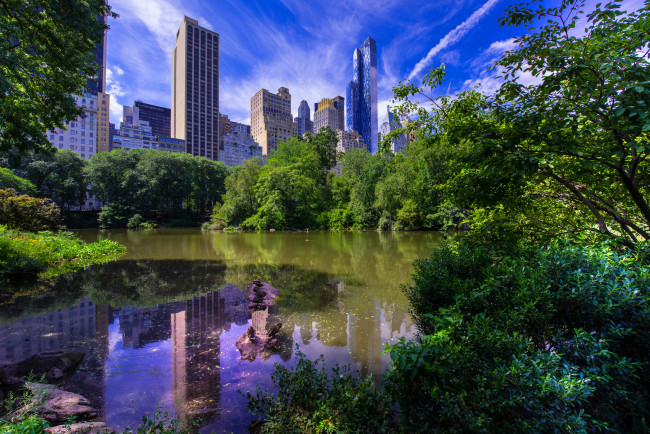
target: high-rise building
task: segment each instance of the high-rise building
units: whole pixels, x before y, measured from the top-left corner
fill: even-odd
[[[102,40],[96,47],[93,53],[97,67],[97,72],[96,76],[87,78],[86,91],[88,93],[96,94],[100,92],[106,93],[106,58],[107,36],[107,30],[103,29]],[[107,18],[104,16],[98,16],[97,18],[99,22],[105,25],[107,24]]]
[[[112,143],[112,148],[133,149],[153,149],[171,152],[185,152],[185,145],[183,139],[178,139],[155,135],[148,121],[142,120],[141,115],[140,108],[135,106],[123,106],[123,119],[119,129],[113,134]]]
[[[316,133],[320,132],[321,128],[328,126],[334,131],[341,129],[339,126],[339,111],[335,108],[333,99],[323,98],[317,105],[317,110],[314,116],[314,132]]]
[[[219,136],[221,140],[228,134],[235,132],[241,132],[247,135],[250,135],[250,126],[245,124],[240,123],[230,120],[228,116],[223,114],[219,114]]]
[[[381,138],[385,137],[389,133],[402,126],[398,118],[394,116],[389,106],[387,106],[387,113],[383,120],[381,125],[380,132]],[[390,146],[393,153],[403,152],[406,146],[407,142],[407,138],[405,134],[402,134],[397,137],[391,140]]]
[[[45,132],[51,144],[59,149],[66,149],[74,151],[83,158],[89,160],[97,151],[98,99],[96,94],[87,93],[85,96],[73,96],[78,107],[82,107],[83,115],[69,122],[64,129],[58,128]]]
[[[219,34],[199,26],[198,21],[185,16],[176,35],[176,44],[172,54],[171,107],[171,131],[172,137],[185,140],[186,152],[214,160],[218,160],[219,142]]]
[[[359,132],[363,137],[370,153],[376,153],[378,146],[377,88],[377,65],[376,42],[369,36],[359,49],[355,49],[353,56],[353,80],[348,84],[346,96],[347,100],[346,111],[346,129],[350,131],[354,130]]]
[[[309,105],[306,100],[302,100],[299,107],[298,112],[298,116],[294,120],[298,125],[298,134],[302,137],[307,132],[313,133],[313,123],[311,120]]]
[[[339,130],[345,130],[345,97],[337,96],[331,99],[327,99],[329,106],[329,100],[337,112],[338,124],[338,128],[334,131]],[[320,104],[326,99],[322,101],[314,104],[315,113],[319,111]],[[318,132],[317,128],[313,132]]]
[[[171,137],[171,109],[150,104],[145,103],[141,101],[135,101],[134,107],[139,108],[139,116],[140,120],[147,121],[152,130],[153,134],[157,136]]]
[[[109,152],[111,144],[110,129],[110,125],[109,121],[110,115],[110,95],[102,92],[97,92],[97,127],[96,142],[97,152]]]
[[[344,153],[354,149],[361,150],[366,150],[367,148],[362,136],[358,132],[354,131],[337,131],[337,145],[336,149],[337,153]]]
[[[251,134],[255,140],[263,148],[263,155],[268,155],[277,149],[279,143],[286,141],[291,137],[298,135],[298,125],[293,120],[291,112],[291,96],[287,88],[281,87],[276,95],[265,89],[261,89],[251,99]]]
[[[222,138],[223,145],[223,149],[219,154],[219,161],[222,161],[227,167],[240,166],[247,160],[257,157],[261,159],[262,157],[262,148],[256,143],[252,137],[244,132],[238,131],[233,131]]]

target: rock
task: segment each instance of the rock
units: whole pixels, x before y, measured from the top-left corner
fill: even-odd
[[[279,331],[282,326],[282,323],[277,323],[277,324],[271,327],[267,333],[268,336],[271,337],[275,336]]]
[[[107,426],[104,422],[86,422],[82,423],[77,423],[69,425],[61,425],[45,429],[45,433],[56,434],[111,434],[116,432],[116,431]]]
[[[15,363],[5,362],[0,362],[0,386],[10,386],[21,385],[30,374],[35,378],[40,378],[44,376],[45,380],[49,382],[56,382],[72,375],[83,361],[86,353],[74,351],[57,351],[55,352],[46,352],[33,355],[25,359]]]
[[[22,408],[12,414],[12,420],[27,414],[37,414],[46,420],[52,423],[61,423],[71,418],[78,420],[84,420],[91,419],[97,416],[97,412],[86,398],[80,395],[74,393],[61,390],[50,384],[40,384],[27,382],[25,385],[33,394],[33,400]]]
[[[247,290],[246,299],[250,302],[249,309],[259,310],[258,307],[265,308],[273,305],[279,292],[278,290],[267,283],[256,279],[252,283],[247,286]]]
[[[260,355],[263,355],[269,352],[278,342],[278,333],[282,325],[280,322],[272,327],[267,333],[255,333],[255,329],[249,326],[245,333],[236,340],[236,347],[240,352],[242,360],[247,360],[252,361]]]

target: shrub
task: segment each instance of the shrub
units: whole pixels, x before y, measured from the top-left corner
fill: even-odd
[[[401,412],[401,424],[407,431],[413,429],[436,432],[505,430],[535,432],[610,430],[627,433],[647,421],[650,398],[650,256],[648,246],[642,245],[634,252],[619,253],[606,244],[593,247],[578,246],[561,239],[549,245],[507,255],[488,250],[467,242],[443,245],[430,259],[417,262],[414,284],[406,289],[418,327],[423,334],[416,341],[403,341],[391,347],[392,368],[387,375],[388,391],[398,402]]]
[[[138,229],[139,227],[144,221],[141,215],[139,214],[135,214],[128,220],[127,227],[127,228],[132,229]]]
[[[4,434],[28,434],[45,432],[43,431],[49,427],[49,423],[45,420],[36,415],[32,415],[21,421],[10,423],[12,422],[3,422],[0,418],[0,432]]]
[[[386,394],[375,389],[372,377],[359,378],[350,372],[350,366],[334,367],[329,375],[325,368],[322,356],[315,361],[308,361],[301,352],[297,350],[298,362],[294,371],[276,364],[272,376],[273,381],[278,391],[277,396],[273,396],[266,391],[257,390],[255,395],[247,394],[249,412],[255,415],[267,415],[260,428],[260,432],[290,432],[313,433],[336,432],[380,432],[388,430],[393,419],[394,409]]]
[[[4,168],[0,168],[0,189],[12,189],[21,194],[36,195],[36,189],[34,185],[28,180],[19,177],[14,174],[10,169]]]
[[[43,230],[53,230],[60,228],[60,210],[51,200],[47,199],[36,198],[26,195],[20,195],[13,189],[0,190],[0,224],[5,224],[8,228],[13,229],[35,232]]]

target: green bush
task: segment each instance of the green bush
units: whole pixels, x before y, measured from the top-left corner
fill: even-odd
[[[491,432],[500,430],[536,432],[612,430],[627,433],[647,421],[650,398],[650,249],[643,244],[634,252],[619,253],[607,244],[591,247],[579,246],[563,240],[509,255],[491,251],[466,241],[445,245],[434,253],[430,259],[417,262],[414,283],[406,289],[418,327],[423,334],[416,341],[403,341],[391,347],[392,368],[387,375],[388,390],[400,405],[402,427],[434,432],[479,431]]]
[[[32,415],[22,421],[11,423],[2,421],[0,418],[0,433],[7,434],[31,434],[42,433],[45,429],[49,427],[49,423],[45,420],[36,415]]]
[[[73,234],[64,232],[55,233],[46,231],[35,234],[10,230],[5,226],[0,225],[0,276],[32,273],[49,267],[47,272],[49,276],[86,267],[92,264],[105,262],[115,259],[125,253],[125,247],[113,241],[105,240],[89,244],[85,243]]]
[[[323,356],[315,361],[308,361],[301,352],[297,350],[298,362],[294,371],[276,364],[272,376],[273,381],[278,391],[277,397],[268,392],[258,390],[255,395],[247,394],[249,412],[255,415],[267,415],[260,428],[260,432],[317,433],[350,432],[385,432],[390,428],[394,414],[394,408],[386,394],[376,390],[371,376],[360,378],[351,374],[349,366],[344,367],[334,366],[329,376],[323,364]]]
[[[5,224],[8,228],[35,232],[43,230],[53,230],[60,228],[60,210],[51,200],[47,199],[36,198],[26,195],[20,195],[13,189],[0,190],[0,224]]]
[[[36,188],[30,181],[17,176],[9,169],[0,167],[0,189],[12,189],[21,194],[36,195]]]

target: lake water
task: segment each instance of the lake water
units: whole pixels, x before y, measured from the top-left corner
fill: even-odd
[[[0,360],[16,361],[45,350],[74,349],[87,353],[82,365],[65,387],[88,397],[100,410],[108,425],[118,430],[139,425],[143,416],[161,410],[185,419],[203,419],[203,432],[245,432],[252,418],[246,411],[246,399],[239,393],[272,387],[270,375],[275,363],[294,367],[297,349],[312,359],[324,354],[326,365],[350,364],[363,374],[374,374],[378,385],[390,359],[382,353],[386,343],[401,337],[411,338],[415,332],[400,285],[410,282],[413,260],[428,256],[442,238],[438,233],[314,232],[210,233],[192,229],[166,229],[154,231],[78,231],[79,235],[88,242],[108,237],[127,246],[128,252],[121,260],[61,277],[39,288],[31,288],[11,301],[0,304]],[[279,345],[271,350],[243,359],[234,342],[251,326],[260,333],[281,322]],[[269,310],[252,313],[244,297],[246,286],[256,277],[279,289],[279,295]]]

